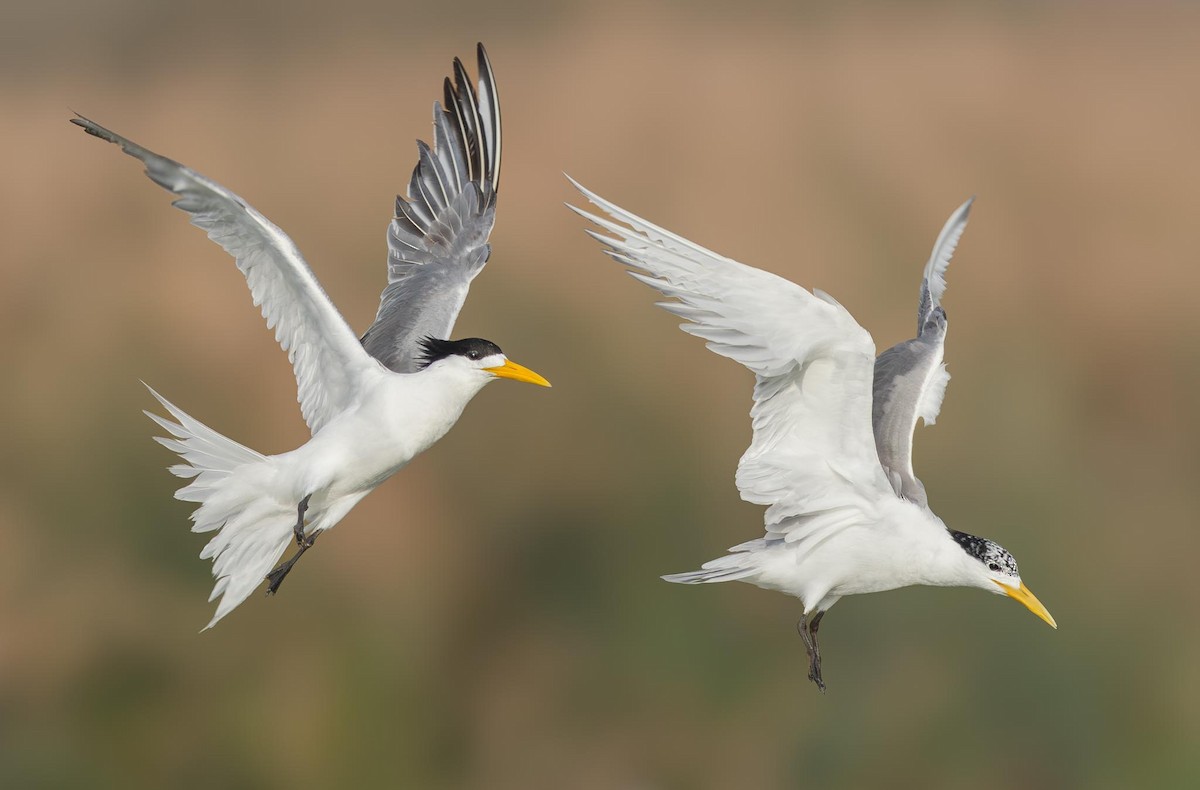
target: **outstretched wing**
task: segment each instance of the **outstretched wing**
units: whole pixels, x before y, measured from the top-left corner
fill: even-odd
[[[487,240],[494,224],[501,155],[501,120],[494,75],[482,43],[477,50],[480,77],[476,93],[460,60],[454,60],[454,83],[448,77],[444,82],[445,106],[434,104],[434,148],[418,140],[419,157],[405,198],[396,196],[396,215],[389,227],[388,284],[382,293],[376,319],[360,340],[369,354],[397,373],[414,372],[420,352],[418,341],[427,336],[447,340],[465,300],[472,280],[483,268],[491,252]]]
[[[298,398],[305,421],[313,433],[351,404],[359,380],[378,365],[363,350],[351,329],[329,299],[290,238],[233,192],[179,163],[159,155],[81,116],[71,120],[90,134],[120,146],[125,153],[142,161],[150,179],[179,197],[172,204],[189,214],[191,221],[231,255],[246,278],[255,305],[260,305],[267,323],[292,362],[298,386]]]
[[[935,423],[950,376],[943,362],[944,345],[948,319],[939,301],[946,288],[945,273],[968,220],[972,197],[959,207],[947,221],[939,235],[924,271],[920,292],[917,337],[893,346],[877,358],[874,371],[873,428],[880,462],[897,494],[924,506],[928,504],[924,486],[915,475],[912,465],[912,442],[918,416],[929,426]]]
[[[811,292],[777,276],[718,255],[628,212],[574,183],[589,201],[626,226],[571,208],[612,235],[589,231],[615,260],[632,268],[631,275],[673,300],[659,305],[690,322],[680,328],[707,341],[707,348],[741,363],[757,375],[752,410],[753,440],[738,465],[737,484],[744,500],[769,506],[765,519],[769,536],[793,541],[807,535],[816,515],[822,526],[840,529],[854,523],[866,523],[862,511],[881,496],[893,496],[879,464],[869,426],[874,345],[869,335],[838,302],[820,291]],[[836,510],[846,518],[823,518]]]

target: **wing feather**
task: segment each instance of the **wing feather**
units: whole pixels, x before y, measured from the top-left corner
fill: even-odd
[[[973,195],[955,210],[944,225],[936,241],[923,273],[918,314],[918,334],[921,332],[933,309],[938,306],[947,286],[945,274],[968,221],[970,209],[975,199]]]
[[[483,140],[487,153],[487,167],[486,178],[493,184],[493,192],[498,191],[500,177],[502,144],[502,134],[500,108],[498,101],[494,73],[485,52],[479,59],[480,85],[478,96],[478,108]]]
[[[469,181],[468,167],[464,156],[461,134],[456,124],[451,126],[452,115],[443,111],[441,103],[434,102],[434,154],[438,159],[441,173],[448,179],[447,192],[447,204],[449,200],[449,194],[460,192]]]

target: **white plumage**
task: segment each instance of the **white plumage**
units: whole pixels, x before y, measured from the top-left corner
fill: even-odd
[[[925,270],[920,321],[937,325],[882,362],[892,362],[877,370],[873,339],[836,300],[821,291],[809,291],[782,278],[723,257],[628,212],[573,182],[583,195],[612,220],[571,208],[603,230],[587,232],[606,246],[608,255],[630,268],[632,276],[670,299],[659,306],[689,321],[680,328],[703,339],[712,351],[740,362],[755,374],[751,444],[739,462],[735,481],[744,500],[765,506],[766,536],[739,545],[696,571],[663,577],[671,582],[701,583],[739,580],[792,595],[803,601],[805,618],[799,624],[810,654],[810,677],[823,688],[815,634],[821,615],[843,596],[888,590],[913,584],[971,586],[1016,597],[1053,625],[1053,620],[1022,583],[1010,555],[992,542],[949,530],[925,503],[923,486],[912,496],[902,495],[901,482],[881,460],[885,452],[901,460],[911,476],[911,434],[917,415],[934,422],[948,378],[941,360],[945,323],[938,299],[945,288],[944,273],[964,225],[969,201],[947,223]],[[874,432],[880,411],[886,424],[906,425],[905,446],[888,431]]]
[[[437,441],[455,424],[469,400],[497,376],[548,386],[546,379],[508,360],[497,345],[481,339],[447,341],[470,284],[488,260],[500,163],[500,113],[492,68],[480,44],[478,91],[472,86],[460,61],[454,60],[455,80],[445,82],[446,108],[434,105],[436,151],[422,143],[406,198],[398,198],[389,231],[388,280],[375,321],[360,341],[328,298],[291,239],[234,193],[204,176],[79,116],[72,122],[143,162],[149,178],[178,196],[174,204],[235,259],[254,300],[293,365],[301,411],[313,437],[300,448],[265,457],[206,426],[151,390],[171,418],[146,413],[171,436],[157,440],[184,459],[169,471],[190,481],[175,496],[199,505],[191,516],[195,532],[216,532],[200,555],[212,561],[216,582],[210,600],[221,597],[210,628],[269,578],[272,593],[318,534],[336,525],[365,495]],[[299,547],[295,556],[272,571],[294,538]]]

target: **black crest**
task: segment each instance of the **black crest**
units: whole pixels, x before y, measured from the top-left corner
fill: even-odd
[[[418,341],[421,349],[418,359],[419,368],[423,369],[436,361],[452,356],[462,356],[468,359],[477,360],[503,353],[499,347],[490,341],[478,338],[471,338],[460,340],[444,340],[426,336]]]
[[[993,572],[1002,572],[1015,577],[1019,576],[1015,559],[1007,550],[990,540],[971,535],[967,533],[951,530],[951,535],[964,551],[981,562]]]

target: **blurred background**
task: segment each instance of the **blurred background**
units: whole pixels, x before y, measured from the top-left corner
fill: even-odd
[[[1200,8],[1190,3],[1015,3],[603,2],[316,3],[12,0],[0,8],[0,356],[4,449],[0,479],[0,784],[5,787],[178,788],[1107,788],[1200,786],[1200,591],[1196,582],[1199,366]],[[370,324],[384,280],[385,228],[455,54],[471,61],[477,39],[489,46],[504,103],[504,173],[492,263],[476,282],[455,334],[485,336],[554,382],[552,391],[500,383],[481,394],[448,437],[356,507],[272,600],[257,594],[209,633],[211,574],[165,466],[175,457],[152,442],[144,379],[198,418],[262,452],[285,452],[306,440],[291,372],[232,265],[125,156],[66,123],[73,109],[229,185],[291,235],[355,330]],[[947,524],[1004,543],[1061,626],[1056,633],[1016,604],[972,590],[913,589],[843,600],[822,627],[827,696],[808,683],[796,600],[737,583],[689,589],[660,582],[761,533],[761,509],[741,502],[731,478],[749,438],[750,374],[687,336],[583,234],[564,171],[618,203],[720,252],[836,295],[884,347],[912,336],[920,271],[945,217],[970,194],[979,196],[948,281],[950,389],[937,427],[918,433],[916,467]]]

